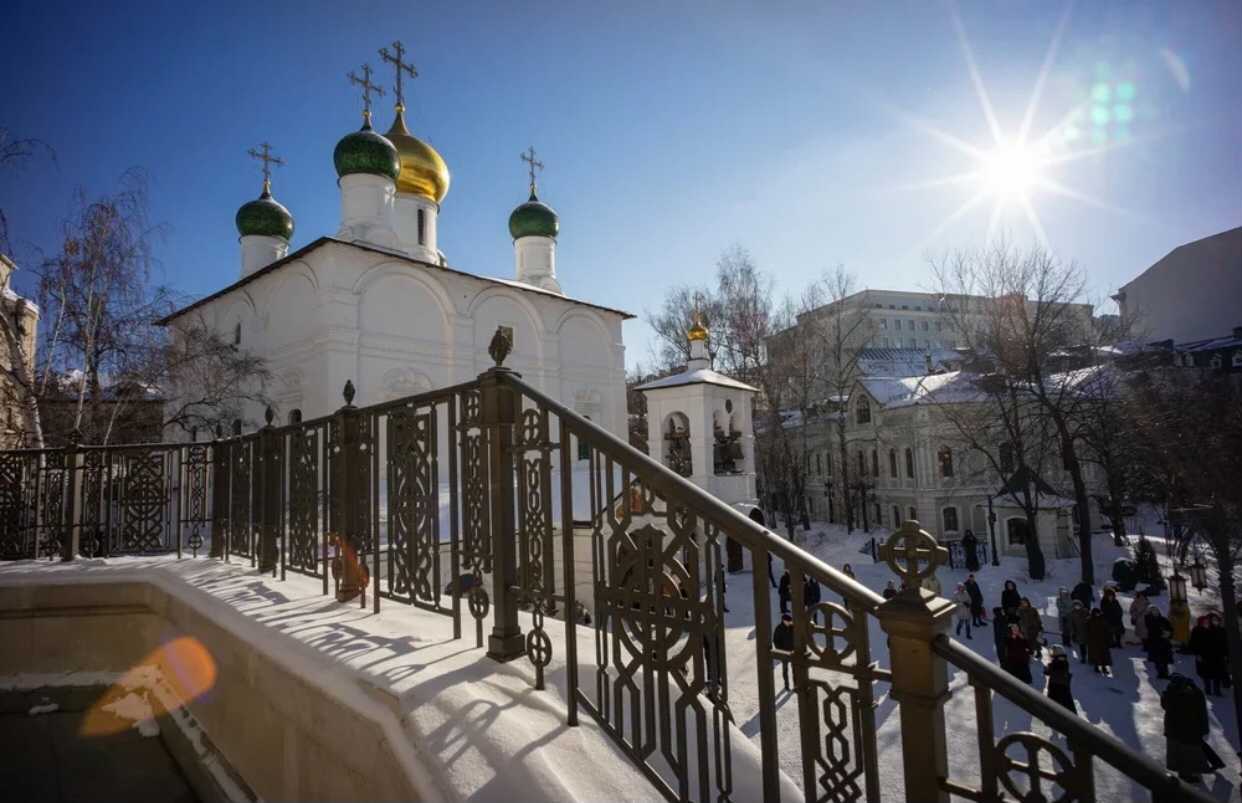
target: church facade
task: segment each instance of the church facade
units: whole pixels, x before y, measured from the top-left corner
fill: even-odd
[[[163,323],[174,327],[191,316],[266,362],[274,383],[268,390],[282,422],[298,411],[304,420],[329,414],[342,405],[341,391],[348,379],[357,387],[356,405],[369,405],[471,380],[493,365],[486,348],[499,326],[511,329],[513,350],[506,363],[537,389],[624,438],[626,429],[623,323],[631,314],[573,298],[563,293],[557,273],[555,246],[560,224],[556,213],[536,196],[534,152],[522,157],[530,163],[530,197],[509,216],[515,267],[512,279],[477,275],[450,265],[438,244],[437,221],[451,178],[441,155],[407,131],[399,85],[395,120],[383,136],[371,128],[369,69],[361,82],[367,107],[362,130],[344,136],[333,153],[341,201],[340,230],[289,252],[294,217],[271,196],[268,150],[251,154],[264,161],[265,186],[259,199],[244,204],[236,215],[241,247],[240,276],[228,286],[170,315]],[[263,418],[259,410],[246,412],[253,422]]]

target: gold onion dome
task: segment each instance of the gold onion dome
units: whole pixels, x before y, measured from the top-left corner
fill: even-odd
[[[700,317],[696,315],[692,325],[688,331],[688,340],[692,342],[697,341],[707,341],[709,337],[709,331],[703,324]]]
[[[404,106],[397,105],[394,122],[385,136],[397,149],[400,159],[400,172],[396,181],[397,191],[422,196],[439,204],[447,194],[451,179],[446,163],[436,150],[410,133],[404,119]]]

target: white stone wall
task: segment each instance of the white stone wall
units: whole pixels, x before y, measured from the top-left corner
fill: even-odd
[[[278,420],[283,422],[291,409],[301,409],[304,420],[328,414],[343,404],[341,390],[348,379],[357,387],[356,405],[370,405],[411,393],[468,381],[494,364],[486,349],[498,325],[513,327],[515,348],[505,364],[522,374],[523,380],[570,407],[586,399],[595,421],[623,439],[626,433],[622,316],[552,295],[502,285],[453,271],[331,242],[222,297],[207,303],[197,311],[230,340],[235,326],[241,325],[241,346],[266,359],[275,379],[269,393],[279,402]],[[248,416],[252,423],[263,419],[257,409]]]

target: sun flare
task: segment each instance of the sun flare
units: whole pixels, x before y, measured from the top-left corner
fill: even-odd
[[[1001,146],[987,156],[982,166],[984,185],[991,194],[1001,199],[1019,199],[1024,197],[1040,179],[1038,158],[1028,149],[1021,146]]]

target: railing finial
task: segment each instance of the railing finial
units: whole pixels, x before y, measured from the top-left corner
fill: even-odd
[[[275,418],[275,414],[273,408],[269,404],[265,410],[265,419],[267,426],[271,426]]]
[[[487,351],[494,361],[496,368],[500,368],[507,357],[511,352],[513,347],[513,334],[511,328],[499,325],[492,338]]]
[[[352,406],[356,391],[355,387],[351,380],[347,380],[343,389],[343,396],[346,406]]]
[[[920,588],[923,580],[934,575],[937,568],[946,562],[949,550],[940,546],[933,536],[921,529],[916,520],[906,520],[879,549],[879,556],[902,581],[902,594],[921,599]]]

